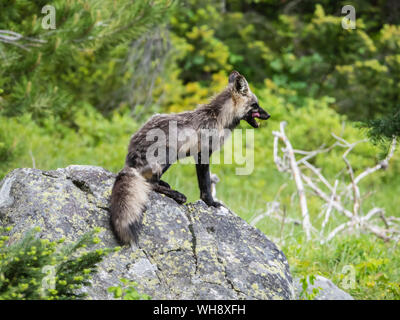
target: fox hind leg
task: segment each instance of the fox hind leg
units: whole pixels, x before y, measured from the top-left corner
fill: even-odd
[[[187,200],[186,196],[181,193],[177,191],[172,189],[170,185],[166,182],[162,180],[160,180],[161,176],[170,166],[170,164],[166,164],[162,169],[161,173],[158,172],[154,174],[153,175],[149,181],[151,182],[153,190],[156,192],[163,194],[171,198],[177,202],[177,203],[182,204],[186,202]]]
[[[182,204],[186,202],[187,200],[186,196],[179,192],[175,190],[171,189],[169,185],[167,186],[157,183],[153,183],[152,186],[153,186],[153,190],[157,192],[165,195],[171,198],[177,202],[177,203]]]
[[[159,179],[158,184],[167,188],[170,188],[171,189],[170,185],[166,182],[162,180],[160,180]]]

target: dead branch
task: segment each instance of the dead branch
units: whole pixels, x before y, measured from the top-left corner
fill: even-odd
[[[267,203],[267,209],[266,211],[262,213],[257,215],[250,220],[250,225],[255,226],[263,219],[267,217],[270,218],[274,219],[278,221],[283,224],[287,222],[288,223],[292,223],[296,225],[300,225],[302,224],[300,220],[294,219],[291,218],[286,216],[282,211],[280,207],[280,203],[276,201],[272,201]]]
[[[389,162],[393,156],[397,145],[397,139],[393,138],[389,152],[385,159],[384,159],[378,163],[378,164],[373,167],[368,168],[365,170],[354,179],[354,183],[357,184],[363,179],[369,175],[379,170],[388,168]],[[351,185],[348,185],[344,191],[342,192],[344,192],[348,191],[351,187]]]
[[[303,182],[302,182],[300,170],[298,166],[292,146],[288,138],[287,138],[284,130],[287,124],[286,122],[281,122],[279,132],[274,131],[273,134],[277,138],[282,140],[286,147],[285,152],[289,160],[291,169],[292,175],[295,181],[299,197],[303,220],[303,228],[306,234],[307,240],[310,240],[311,236],[310,231],[312,226],[310,220],[309,215]],[[280,159],[278,155],[277,148],[277,144],[274,148],[274,159],[277,160],[277,167],[285,168],[281,166],[282,161]],[[274,141],[276,145],[279,140],[276,139]]]
[[[330,197],[324,192],[315,184],[313,182],[308,176],[302,175],[303,179],[307,184],[315,193],[318,196],[323,200],[328,203],[330,202]],[[336,201],[331,201],[333,208],[339,212],[340,212],[346,215],[348,219],[353,219],[353,213],[344,207],[340,202]]]
[[[335,180],[335,182],[333,190],[326,212],[324,220],[323,220],[321,229],[320,233],[320,237],[322,238],[326,224],[328,223],[333,206],[333,201],[335,200],[337,187],[338,185],[338,180]]]
[[[291,144],[284,131],[287,122],[282,122],[280,128],[280,132],[274,131],[274,159],[279,171],[286,172],[290,172],[293,176],[299,197],[303,220],[303,229],[306,234],[307,241],[310,239],[310,230],[315,230],[310,221],[304,184],[318,197],[325,202],[326,210],[319,234],[322,243],[329,241],[338,234],[346,230],[353,231],[364,231],[370,232],[385,241],[398,239],[400,232],[400,218],[392,217],[386,217],[384,209],[375,207],[369,210],[367,214],[363,215],[362,208],[362,201],[363,197],[360,191],[359,184],[362,179],[378,170],[387,168],[390,160],[393,157],[396,146],[396,139],[393,139],[388,155],[374,167],[368,168],[356,177],[352,166],[348,158],[351,151],[359,144],[368,140],[362,140],[354,143],[350,143],[341,137],[331,134],[337,140],[333,145],[327,148],[323,146],[316,150],[312,151],[307,151],[294,149]],[[342,157],[345,164],[350,181],[344,188],[340,188],[342,191],[341,195],[336,194],[339,189],[339,180],[336,179],[333,186],[322,173],[322,170],[311,164],[308,160],[319,154],[329,152],[336,147],[341,147],[346,149]],[[343,214],[349,221],[342,223],[331,231],[325,239],[324,236],[324,231],[332,215],[333,210]],[[348,209],[345,202],[341,200],[343,194],[347,195],[352,191],[348,197],[352,200],[352,208]],[[279,213],[271,212],[272,209],[263,214],[266,216],[274,217],[284,221],[284,219]],[[330,195],[323,191],[319,186],[320,182],[330,191]],[[279,157],[279,141],[283,142],[284,146],[281,150],[283,155]],[[380,218],[385,228],[383,228],[376,224],[376,218]],[[312,178],[301,171],[305,168],[311,171]],[[297,154],[305,156],[297,162],[295,156]],[[300,165],[305,165],[301,169]]]
[[[352,221],[349,221],[340,225],[331,232],[326,239],[321,240],[321,244],[323,244],[329,241],[335,237],[338,233],[346,229],[347,228],[351,227],[353,223]]]
[[[297,154],[301,154],[306,156],[304,157],[298,161],[298,164],[300,164],[322,153],[327,153],[337,146],[338,144],[336,141],[334,144],[327,148],[324,148],[324,146],[322,146],[318,149],[313,151],[307,151],[299,150],[295,149],[294,152]]]
[[[322,170],[318,169],[307,161],[303,161],[304,165],[312,171],[325,185],[331,192],[333,192],[333,188],[331,185],[325,178],[321,173],[321,171]]]

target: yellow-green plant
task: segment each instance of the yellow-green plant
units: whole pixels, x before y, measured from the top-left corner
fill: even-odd
[[[82,236],[78,241],[66,244],[63,238],[56,241],[52,241],[40,238],[40,228],[36,227],[25,234],[21,240],[11,243],[8,234],[12,228],[0,228],[0,300],[17,299],[46,299],[50,300],[59,299],[81,299],[87,294],[78,290],[85,286],[89,286],[91,277],[97,272],[96,266],[112,249],[96,249],[92,248],[101,241],[97,236],[101,228],[96,228]]]
[[[115,299],[130,300],[150,300],[151,298],[150,296],[146,294],[142,294],[137,291],[137,283],[133,281],[131,281],[125,278],[121,278],[120,281],[122,283],[117,286],[113,286],[108,288],[108,292],[112,293]]]

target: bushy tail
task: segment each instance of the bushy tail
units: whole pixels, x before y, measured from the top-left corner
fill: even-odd
[[[126,167],[118,174],[112,190],[111,201],[111,221],[114,231],[121,243],[126,244],[132,241],[137,242],[143,218],[143,213],[151,188],[149,184],[138,170],[134,168]]]

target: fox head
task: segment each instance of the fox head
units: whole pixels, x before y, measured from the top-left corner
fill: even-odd
[[[254,129],[260,127],[255,118],[266,120],[270,118],[270,115],[263,109],[259,105],[258,100],[256,96],[250,89],[245,77],[236,71],[232,71],[229,77],[229,85],[231,88],[233,102],[233,106],[236,118],[240,120],[244,120],[248,122]]]

